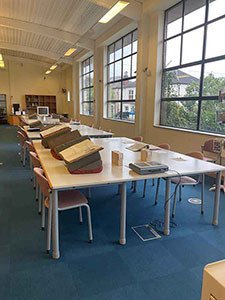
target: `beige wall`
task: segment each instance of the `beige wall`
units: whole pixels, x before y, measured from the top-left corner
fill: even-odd
[[[25,109],[25,94],[50,95],[56,95],[57,107],[57,112],[61,113],[62,112],[69,110],[73,113],[73,107],[71,104],[72,108],[64,106],[66,101],[65,97],[62,93],[62,87],[71,85],[71,73],[69,77],[69,71],[63,72],[57,71],[53,72],[48,76],[44,75],[47,67],[32,63],[9,60],[5,60],[6,66],[5,70],[0,70],[0,93],[5,93],[7,97],[7,105],[8,113],[12,112],[11,111],[12,103],[20,103],[22,109]]]
[[[95,113],[94,117],[79,116],[79,62],[76,62],[74,70],[74,89],[76,89],[75,106],[75,115],[84,123],[89,125],[95,123],[96,127],[100,126],[106,130],[112,129],[116,136],[124,136],[133,137],[136,135],[143,135],[145,141],[150,143],[157,144],[168,142],[173,149],[184,153],[193,150],[199,150],[205,140],[212,138],[212,135],[203,134],[154,126],[159,124],[159,110],[162,56],[162,48],[163,10],[176,3],[178,0],[154,0],[145,2],[141,21],[137,24],[129,23],[126,19],[126,23],[117,24],[106,34],[95,41],[94,59],[95,61],[95,78],[94,82],[95,86]],[[132,124],[124,122],[108,120],[103,118],[103,110],[105,98],[104,93],[105,86],[104,73],[105,64],[104,63],[104,53],[107,42],[111,42],[126,32],[136,27],[138,27],[138,59],[137,82],[136,123]],[[147,68],[147,72],[142,71]]]

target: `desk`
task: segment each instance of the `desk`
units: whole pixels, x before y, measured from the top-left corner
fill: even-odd
[[[218,223],[219,204],[220,194],[220,188],[221,173],[225,168],[219,165],[213,164],[174,152],[161,149],[152,151],[152,160],[160,162],[168,165],[170,169],[168,172],[148,175],[139,175],[128,168],[128,163],[140,161],[140,152],[133,152],[125,148],[133,143],[133,140],[126,138],[107,138],[103,139],[94,139],[95,143],[105,148],[101,152],[103,164],[103,171],[98,174],[72,175],[70,174],[62,161],[54,159],[50,153],[50,150],[46,149],[42,146],[40,141],[34,141],[33,143],[40,160],[42,166],[52,189],[53,213],[52,233],[53,245],[53,258],[60,258],[59,245],[58,218],[58,191],[79,188],[98,186],[112,184],[121,184],[121,201],[120,224],[120,244],[126,244],[126,182],[155,178],[165,178],[166,180],[164,228],[164,235],[170,235],[170,186],[171,177],[178,176],[177,171],[181,175],[186,175],[201,174],[211,172],[217,172],[216,182],[217,186],[215,194],[213,219],[212,222],[216,226]],[[124,159],[123,166],[111,165],[111,150],[118,150],[124,153]]]
[[[85,125],[71,125],[67,123],[65,123],[66,125],[71,127],[72,131],[75,130],[79,130],[80,134],[83,136],[88,136],[91,138],[103,138],[112,137],[113,135],[113,133],[108,132],[90,127]],[[26,130],[27,135],[30,140],[37,140],[41,139],[39,131],[35,132],[28,131],[29,126],[24,126],[25,132]]]

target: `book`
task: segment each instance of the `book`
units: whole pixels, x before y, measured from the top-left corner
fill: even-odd
[[[104,149],[100,146],[87,139],[85,140],[80,142],[80,143],[73,145],[68,148],[64,150],[59,153],[65,162],[69,164],[70,163],[75,162],[90,155],[100,151]]]

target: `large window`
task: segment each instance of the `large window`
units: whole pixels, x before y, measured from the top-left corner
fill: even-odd
[[[166,126],[211,132],[224,134],[224,125],[219,124],[216,113],[225,108],[218,100],[219,91],[225,89],[225,41],[224,37],[225,19],[225,5],[224,0],[183,0],[166,11],[165,15],[164,40],[163,76],[162,85],[161,124]]]
[[[86,115],[93,115],[94,92],[93,82],[94,78],[93,58],[93,56],[92,56],[82,62],[81,65],[81,98],[80,113]]]
[[[137,30],[135,30],[108,46],[107,51],[107,118],[125,120],[129,121],[134,122],[135,118],[135,110],[136,88],[136,79],[137,57]]]

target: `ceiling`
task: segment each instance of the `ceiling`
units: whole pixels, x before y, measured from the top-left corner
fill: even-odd
[[[107,24],[99,24],[98,21],[118,0],[21,0],[0,0],[0,53],[8,57],[17,57],[51,65],[56,62],[63,64],[71,64],[74,57],[63,57],[64,53],[71,47],[77,48],[76,55],[84,49],[92,50],[94,46],[94,40],[123,18],[129,18],[136,21],[140,18],[141,4],[142,0],[130,0],[130,4],[117,16]]]

